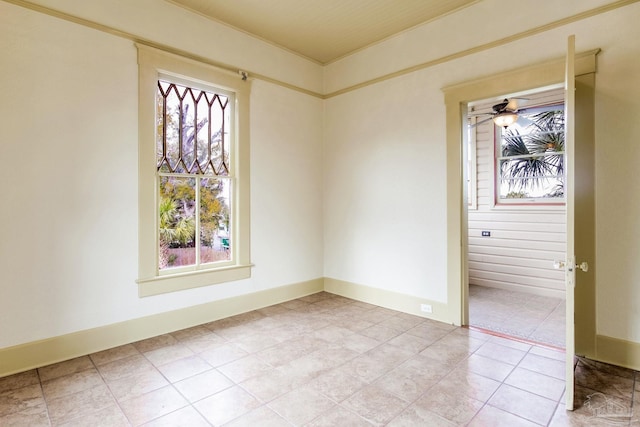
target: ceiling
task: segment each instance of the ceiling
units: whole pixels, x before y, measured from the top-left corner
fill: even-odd
[[[474,3],[480,0],[267,0],[167,0],[173,3],[297,53],[322,64],[328,63],[415,26],[432,20]]]

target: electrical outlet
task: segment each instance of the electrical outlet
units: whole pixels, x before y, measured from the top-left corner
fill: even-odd
[[[420,308],[422,312],[428,313],[432,313],[432,306],[428,304],[421,304]]]

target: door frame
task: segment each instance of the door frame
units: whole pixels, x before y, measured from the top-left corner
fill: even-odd
[[[447,292],[448,322],[457,325],[468,325],[468,302],[467,217],[467,202],[464,196],[466,186],[463,167],[466,167],[464,152],[466,133],[463,127],[463,120],[467,115],[467,104],[472,101],[500,96],[506,93],[516,93],[538,88],[542,89],[564,84],[565,68],[565,57],[555,60],[523,68],[497,74],[488,77],[461,83],[443,88],[446,106],[447,182]],[[596,72],[596,59],[599,49],[575,55],[575,76]],[[576,313],[576,317],[593,318],[592,314]]]

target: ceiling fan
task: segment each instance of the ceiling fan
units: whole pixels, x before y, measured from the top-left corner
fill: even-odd
[[[492,119],[497,126],[507,127],[518,120],[519,100],[525,100],[528,98],[513,98],[509,99],[505,98],[503,101],[492,106],[492,112],[488,113],[480,113],[474,114],[470,112],[469,117],[485,115],[490,115],[491,117],[475,123],[471,126],[476,126]]]

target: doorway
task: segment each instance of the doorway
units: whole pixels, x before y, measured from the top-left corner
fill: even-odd
[[[554,260],[565,260],[566,230],[564,195],[564,147],[563,88],[547,88],[468,103],[469,122],[467,140],[468,165],[467,178],[467,269],[469,326],[558,348],[565,348],[565,305],[564,272],[553,268]],[[494,124],[492,117],[508,100],[510,113],[514,113],[518,118],[512,125],[503,128]]]

